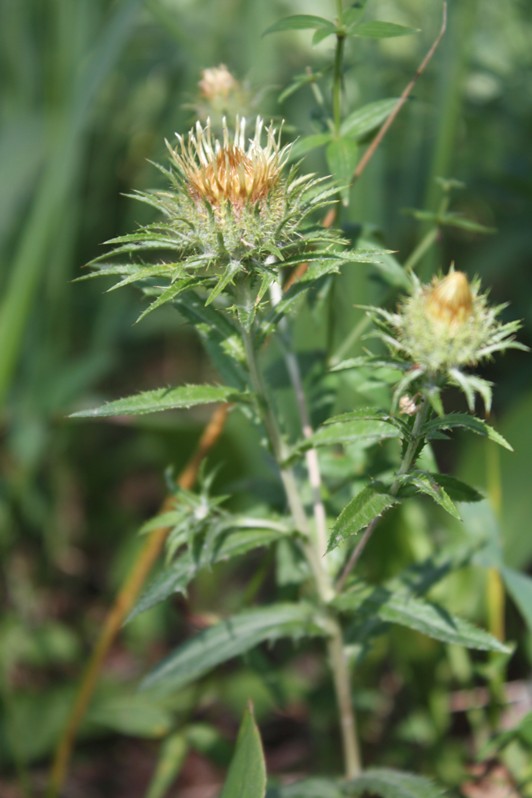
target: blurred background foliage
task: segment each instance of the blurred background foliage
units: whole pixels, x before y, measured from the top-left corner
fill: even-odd
[[[94,423],[68,420],[69,412],[97,401],[164,384],[202,381],[210,372],[198,341],[165,309],[134,327],[141,303],[134,289],[103,296],[100,283],[75,284],[83,264],[101,252],[101,242],[149,219],[148,212],[124,194],[155,185],[160,177],[149,161],[164,161],[164,140],[194,123],[201,69],[224,62],[248,87],[256,111],[286,119],[286,130],[304,136],[320,129],[311,90],[305,86],[278,104],[277,97],[296,75],[331,63],[331,39],[312,49],[308,31],[261,37],[266,27],[290,12],[334,15],[334,3],[297,0],[0,0],[0,157],[2,180],[0,223],[0,554],[2,561],[0,643],[2,686],[0,764],[6,775],[1,790],[23,790],[28,765],[41,777],[64,719],[76,679],[105,612],[140,544],[135,531],[158,507],[165,494],[164,470],[180,471],[209,415],[200,413]],[[427,229],[407,209],[435,210],[440,200],[437,177],[454,178],[466,184],[453,194],[453,209],[495,231],[488,235],[446,227],[420,266],[425,277],[453,261],[471,276],[479,274],[495,302],[509,302],[508,317],[524,319],[521,341],[532,343],[532,150],[532,20],[528,0],[451,2],[447,37],[358,185],[342,221],[347,230],[368,230],[404,262]],[[87,795],[144,796],[159,746],[139,738],[164,739],[163,752],[180,748],[175,730],[187,723],[187,744],[197,753],[182,776],[184,786],[200,772],[206,784],[226,758],[227,740],[249,695],[253,696],[273,768],[305,767],[310,752],[326,770],[337,753],[321,736],[331,721],[330,697],[319,685],[312,651],[298,662],[280,645],[267,657],[254,653],[241,669],[211,678],[200,696],[184,691],[170,707],[131,692],[138,675],[205,612],[229,606],[237,589],[268,591],[268,581],[250,588],[245,571],[227,573],[222,569],[198,582],[191,603],[159,608],[129,624],[114,649],[83,732],[88,739],[75,775]],[[364,666],[358,700],[367,717],[363,735],[369,759],[400,766],[428,769],[448,783],[459,780],[463,763],[462,726],[483,730],[473,712],[454,715],[445,701],[450,689],[474,684],[481,663],[401,631]],[[515,448],[515,454],[489,452],[483,439],[443,445],[437,453],[443,467],[488,490],[493,509],[486,523],[499,523],[506,564],[525,570],[532,564],[530,453],[532,446],[532,373],[527,355],[510,353],[484,371],[496,384],[494,422]],[[416,36],[378,41],[361,40],[347,51],[346,101],[349,111],[370,101],[400,95],[438,31],[442,11],[438,0],[370,0],[368,15],[421,29]],[[385,524],[367,552],[369,573],[388,574],[462,532],[414,503]],[[322,348],[327,334],[340,343],[361,317],[356,307],[384,295],[371,267],[358,265],[343,273],[331,299],[336,326],[326,334],[308,313],[298,319],[298,337],[311,352]],[[221,492],[233,493],[268,475],[243,422],[232,418],[212,456]],[[484,625],[489,617],[480,576],[469,572],[466,578],[479,586],[476,603],[458,579],[446,586],[455,607]],[[508,605],[508,636],[518,642],[510,676],[521,680],[530,669],[532,647],[512,605]],[[308,729],[306,702],[321,708],[319,726]],[[314,151],[304,166],[323,171],[323,157]],[[345,389],[362,398],[365,387],[346,383]],[[133,753],[135,781],[126,774]],[[283,674],[271,665],[292,662]]]

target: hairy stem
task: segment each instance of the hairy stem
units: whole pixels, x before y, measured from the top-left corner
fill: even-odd
[[[421,430],[427,418],[430,408],[428,400],[423,398],[417,412],[409,443],[402,458],[396,477],[390,489],[390,495],[396,495],[401,485],[401,477],[410,470],[417,456],[422,438]],[[375,517],[368,525],[348,560],[336,584],[337,591],[341,592],[350,574],[357,564],[379,521],[379,517]]]

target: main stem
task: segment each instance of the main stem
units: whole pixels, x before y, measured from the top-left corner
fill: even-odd
[[[328,609],[328,625],[327,650],[337,701],[344,758],[345,775],[347,779],[355,778],[361,772],[361,765],[355,715],[352,703],[350,679],[341,626],[336,616],[330,611],[329,604],[335,593],[332,583],[323,559],[324,552],[320,543],[322,535],[312,536],[305,508],[301,500],[295,474],[291,466],[285,466],[288,451],[281,434],[275,413],[270,402],[256,356],[253,331],[246,324],[242,324],[241,329],[251,385],[256,397],[259,413],[267,434],[273,454],[277,462],[288,505],[296,527],[304,539],[303,549],[313,575],[317,592],[321,603]],[[249,307],[252,300],[248,285],[241,292],[241,300]]]

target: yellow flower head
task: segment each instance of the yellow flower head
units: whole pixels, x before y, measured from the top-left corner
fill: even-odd
[[[246,140],[246,118],[238,119],[234,136],[230,135],[224,119],[222,140],[214,137],[209,120],[204,127],[198,122],[185,138],[178,135],[178,147],[171,151],[173,160],[180,172],[191,197],[198,202],[208,202],[214,209],[228,203],[235,209],[254,205],[266,199],[278,184],[281,171],[286,159],[287,148],[281,148],[279,135],[272,125],[265,129],[262,118],[257,117],[253,139]],[[267,137],[263,145],[263,132]]]

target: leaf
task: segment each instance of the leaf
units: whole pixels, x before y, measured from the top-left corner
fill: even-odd
[[[340,131],[343,136],[351,136],[358,141],[377,128],[381,126],[393,110],[398,101],[395,97],[389,99],[379,100],[365,105],[348,115],[341,124]]]
[[[421,599],[407,592],[395,592],[383,587],[372,588],[363,584],[357,584],[354,588],[338,596],[334,601],[335,606],[342,612],[355,613],[359,616],[363,613],[373,618],[377,617],[385,622],[407,627],[439,641],[474,649],[509,653],[509,649],[489,633],[475,626],[468,621],[451,614],[441,606]]]
[[[180,731],[171,735],[162,742],[160,751],[154,774],[153,775],[148,786],[145,798],[164,798],[180,772],[185,760],[189,747],[186,739]]]
[[[325,636],[325,629],[317,620],[315,609],[311,605],[301,602],[297,604],[275,604],[263,608],[244,611],[194,636],[168,657],[150,674],[144,680],[141,686],[145,689],[155,686],[162,691],[169,692],[176,690],[200,678],[218,665],[247,651],[266,640],[273,640],[284,637],[298,638],[308,636]]]
[[[264,798],[266,791],[266,769],[260,734],[255,722],[252,712],[249,708],[244,714],[243,720],[239,732],[236,747],[220,797],[221,798]]]
[[[410,35],[414,33],[418,33],[419,29],[412,28],[394,23],[382,21],[368,21],[360,24],[350,30],[349,35],[352,36],[367,38],[386,38]]]
[[[320,29],[328,30],[332,33],[336,32],[336,27],[331,21],[319,16],[313,15],[293,15],[279,20],[264,31],[263,36],[278,32],[293,30]]]
[[[268,789],[267,798],[343,798],[345,794],[340,785],[336,780],[330,779],[312,778],[289,785]]]
[[[433,432],[442,430],[445,431],[457,428],[463,428],[488,438],[509,451],[514,451],[511,446],[502,435],[481,419],[466,413],[454,413],[442,417],[438,417],[426,423],[423,428],[422,433],[430,439]]]
[[[246,553],[256,548],[269,545],[283,538],[285,534],[269,529],[241,530],[228,534],[218,546],[205,557],[200,556],[196,561],[189,551],[185,552],[174,562],[154,578],[143,593],[125,622],[130,621],[138,615],[150,609],[165,600],[170,596],[179,593],[185,593],[188,585],[198,572],[204,568],[209,567],[223,560],[228,560]]]
[[[386,768],[372,768],[363,772],[360,776],[346,784],[344,794],[346,796],[364,796],[368,793],[385,798],[441,798],[444,794],[444,790],[425,777]]]
[[[328,551],[334,548],[343,540],[357,533],[388,509],[397,503],[397,499],[388,493],[383,492],[374,485],[368,485],[359,492],[344,508],[335,523],[329,542]]]
[[[152,695],[142,694],[137,692],[124,695],[112,695],[98,699],[90,710],[87,717],[88,722],[128,735],[137,737],[156,738],[164,736],[172,727],[174,720],[171,711],[166,707],[155,702]]]
[[[454,477],[449,475],[431,472],[430,477],[442,487],[453,501],[464,502],[478,502],[483,500],[484,496],[476,489],[464,482]]]
[[[318,148],[331,141],[331,133],[321,133],[319,134],[312,134],[296,140],[290,149],[290,159],[299,159],[311,151]]]
[[[358,146],[354,140],[343,137],[334,140],[326,147],[326,158],[329,169],[339,186],[343,204],[347,207],[349,199],[349,188],[358,160]]]
[[[417,469],[399,477],[400,481],[403,485],[411,485],[418,491],[427,495],[432,499],[452,516],[461,521],[460,513],[447,493],[442,485],[437,482],[431,473]]]
[[[527,575],[507,567],[501,568],[501,574],[508,592],[512,598],[527,624],[530,631],[532,631],[532,579]]]
[[[234,401],[242,396],[233,389],[227,386],[205,385],[188,385],[175,388],[163,388],[142,392],[132,396],[109,402],[99,407],[81,411],[71,414],[70,418],[82,418],[103,417],[125,415],[138,415],[176,409],[183,409],[198,405],[220,402]]]
[[[397,438],[401,436],[401,430],[389,420],[373,416],[358,418],[349,418],[337,421],[332,420],[319,429],[310,437],[301,443],[300,449],[314,448],[322,446],[341,445],[358,442],[376,442],[391,438]]]

